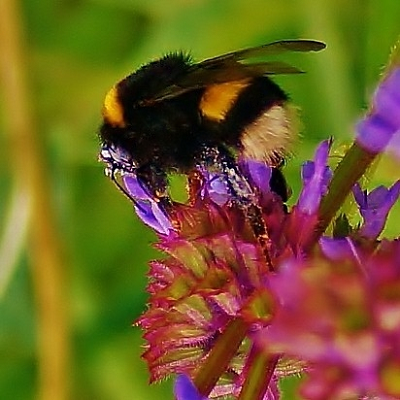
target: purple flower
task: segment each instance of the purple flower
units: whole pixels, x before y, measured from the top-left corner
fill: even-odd
[[[129,194],[134,201],[135,210],[138,216],[144,223],[152,228],[159,234],[168,235],[173,232],[173,226],[167,213],[163,208],[146,189],[135,174],[125,174],[123,177],[123,181],[128,194]]]
[[[378,187],[368,194],[366,190],[362,191],[360,185],[357,183],[353,188],[353,193],[360,210],[360,212],[364,220],[364,223],[359,232],[360,235],[372,239],[376,239],[383,230],[388,214],[395,203],[398,199],[400,194],[400,181],[398,181],[389,189],[383,186]]]
[[[284,226],[285,236],[292,253],[297,256],[303,255],[304,251],[313,243],[315,232],[319,217],[318,212],[321,200],[327,191],[327,187],[333,174],[327,164],[328,157],[331,145],[331,141],[327,141],[322,142],[317,148],[315,154],[314,161],[309,161],[304,163],[302,169],[302,174],[303,186],[297,203],[292,209]]]
[[[373,153],[381,153],[389,144],[389,150],[393,152],[400,158],[400,68],[395,68],[389,74],[380,84],[373,98],[373,104],[370,113],[356,126],[357,134],[356,141],[360,146]]]
[[[328,184],[332,176],[332,173],[327,163],[329,152],[331,145],[331,141],[323,141],[318,147],[315,153],[314,161],[309,161],[303,164],[302,172],[303,186],[297,205],[300,211],[308,215],[316,213],[320,203],[322,196],[326,193]]]
[[[324,236],[319,240],[319,244],[322,251],[326,257],[332,260],[338,260],[348,258],[350,258],[357,255],[354,252],[355,248],[353,243],[349,237],[335,239],[330,237]]]
[[[190,378],[183,374],[179,374],[175,381],[174,392],[176,400],[207,400],[207,398],[200,395],[197,389],[193,383]]]

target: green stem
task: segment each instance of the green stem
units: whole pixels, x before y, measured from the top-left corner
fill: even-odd
[[[359,147],[357,143],[353,143],[352,147],[348,151],[334,172],[333,177],[328,188],[328,192],[321,202],[319,210],[319,223],[312,239],[312,245],[316,242],[326,229],[345,200],[354,184],[361,178],[367,169],[376,158],[377,154],[369,152],[364,149]]]
[[[248,368],[246,372],[246,378],[239,396],[238,400],[262,400],[264,397],[269,385],[279,357],[275,355],[271,356],[254,346],[247,362]]]
[[[216,384],[220,377],[226,370],[233,357],[236,355],[237,351],[246,335],[248,328],[247,324],[243,320],[236,318],[229,323],[226,329],[216,340],[207,358],[199,370],[194,380],[194,382],[200,393],[204,396],[208,396]]]

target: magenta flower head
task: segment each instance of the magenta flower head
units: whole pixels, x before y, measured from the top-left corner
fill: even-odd
[[[346,254],[339,247],[339,252],[333,258],[321,256],[300,260],[291,260],[282,265],[280,273],[270,280],[272,290],[276,295],[280,305],[271,324],[258,335],[259,340],[271,351],[298,358],[306,362],[308,379],[302,384],[301,390],[304,397],[311,400],[359,398],[399,398],[400,394],[399,376],[400,372],[400,278],[400,243],[384,241],[373,251],[362,250],[354,243],[349,243],[349,250]]]
[[[400,242],[381,238],[390,211],[400,197],[400,181],[387,188],[381,186],[371,191],[363,189],[358,182],[376,155],[386,149],[400,155],[398,135],[400,126],[400,74],[397,66],[391,68],[377,89],[368,115],[358,124],[356,141],[334,170],[329,164],[332,140],[325,140],[316,148],[314,158],[304,163],[301,172],[302,188],[298,199],[289,206],[286,202],[290,194],[279,162],[269,166],[265,162],[229,155],[221,160],[218,148],[209,147],[188,178],[188,202],[183,204],[172,201],[162,189],[162,198],[147,183],[127,154],[117,148],[104,147],[100,156],[107,164],[110,176],[131,200],[140,219],[158,234],[157,248],[165,254],[164,258],[150,262],[148,290],[149,298],[148,308],[137,321],[146,343],[143,357],[149,367],[151,383],[177,374],[174,390],[176,400],[236,399],[245,400],[277,400],[281,398],[279,383],[286,375],[301,373],[306,376],[298,389],[304,398],[312,400],[400,399]],[[341,205],[352,191],[362,222],[354,227]],[[166,189],[165,176],[156,171],[158,188]],[[120,181],[115,176],[119,171],[123,177]]]
[[[149,308],[137,322],[144,329],[147,348],[143,356],[149,365],[152,381],[161,379],[173,373],[185,374],[191,378],[197,387],[201,396],[220,397],[228,395],[239,395],[252,367],[253,352],[250,336],[270,321],[273,306],[268,288],[269,271],[257,240],[241,208],[234,205],[221,206],[213,202],[210,187],[193,206],[177,205],[174,210],[174,217],[180,227],[175,236],[161,236],[157,247],[167,254],[167,258],[151,263],[149,290],[150,295]],[[276,360],[271,360],[270,377],[266,377],[268,384],[262,390],[275,390],[272,376]],[[272,251],[280,251],[279,246]]]

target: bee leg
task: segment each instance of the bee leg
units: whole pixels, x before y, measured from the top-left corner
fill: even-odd
[[[200,158],[200,170],[204,169],[212,173],[222,176],[228,189],[232,202],[243,208],[251,204],[258,204],[258,198],[256,189],[245,176],[239,168],[235,158],[230,154],[229,150],[220,146],[218,147],[205,147]]]
[[[206,146],[203,150],[200,156],[199,170],[204,169],[211,173],[215,173],[224,177],[227,186],[233,201],[234,202],[241,206],[251,203],[257,203],[257,197],[252,187],[248,181],[239,170],[238,166],[234,159],[227,149],[220,147]]]
[[[202,189],[203,183],[203,179],[202,175],[198,169],[194,169],[188,172],[187,185],[188,201],[189,205],[194,206],[200,197],[200,194]]]
[[[262,212],[262,210],[258,203],[258,197],[256,191],[240,170],[234,159],[227,149],[219,147],[214,147],[210,146],[204,148],[201,156],[200,169],[205,169],[210,172],[214,172],[225,177],[226,183],[233,201],[238,207],[242,209],[248,220],[255,236],[260,246],[269,270],[271,271],[275,270],[270,255],[271,242]]]

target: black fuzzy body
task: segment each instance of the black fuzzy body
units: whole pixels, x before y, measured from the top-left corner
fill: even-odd
[[[287,97],[284,92],[266,76],[252,76],[248,78],[248,84],[239,94],[230,107],[222,121],[214,121],[202,115],[200,103],[207,86],[199,87],[193,81],[193,88],[176,96],[153,102],[153,97],[178,81],[190,76],[193,66],[187,57],[180,54],[173,54],[146,65],[117,84],[118,101],[123,110],[124,126],[116,126],[105,119],[100,131],[100,136],[103,144],[117,146],[127,152],[138,167],[146,169],[149,165],[154,169],[169,172],[173,171],[187,173],[195,167],[204,147],[217,147],[233,154],[242,150],[241,136],[244,129],[257,121],[260,116],[273,105],[286,103]],[[211,69],[210,76],[214,73]]]

